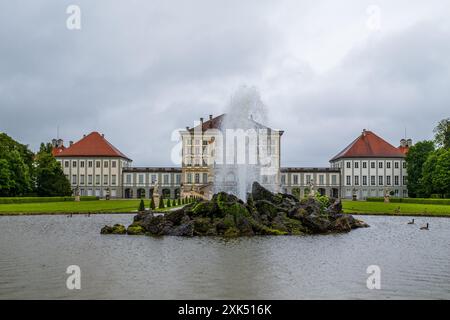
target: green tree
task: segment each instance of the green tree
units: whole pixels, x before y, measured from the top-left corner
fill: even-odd
[[[151,210],[154,210],[155,208],[155,203],[152,195],[150,202],[150,205],[149,206]]]
[[[166,205],[167,208],[171,207],[171,202],[170,198],[167,198]]]
[[[145,206],[143,198],[142,200],[141,198],[139,206],[138,211],[141,212],[145,211]]]
[[[441,120],[435,128],[434,130],[435,136],[435,141],[438,146],[448,149],[450,148],[450,118],[446,118],[446,119]]]
[[[165,207],[164,202],[164,198],[161,197],[159,203],[159,207],[158,205],[159,209],[164,209]]]
[[[34,185],[33,154],[28,148],[28,146],[19,143],[4,133],[0,133],[0,158],[1,162],[0,169],[0,196],[21,196],[29,194],[32,190]]]
[[[172,207],[173,207],[177,206],[176,199],[173,199],[172,202]]]
[[[450,196],[450,148],[444,148],[437,151],[436,160],[434,167],[434,170],[432,174],[433,193],[440,194],[443,199],[447,196]]]
[[[70,196],[72,192],[70,184],[67,178],[65,177],[61,166],[51,153],[52,147],[51,143],[46,145],[42,143],[40,147],[40,150],[36,155],[35,165],[36,169],[36,191],[39,196]]]
[[[433,141],[421,141],[410,147],[405,159],[408,176],[407,185],[409,197],[415,197],[422,196],[430,191],[428,190],[424,190],[423,182],[428,179],[422,179],[423,173],[423,167],[429,156],[435,149]],[[433,164],[429,163],[427,167],[429,167]],[[424,187],[429,189],[429,186]]]

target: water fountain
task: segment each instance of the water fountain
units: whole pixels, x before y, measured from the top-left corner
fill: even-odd
[[[222,134],[222,148],[221,152],[222,158],[217,157],[214,173],[214,193],[225,191],[245,200],[247,194],[250,190],[253,182],[259,182],[271,191],[276,191],[279,185],[277,176],[279,171],[278,165],[272,161],[271,155],[268,151],[271,147],[270,142],[271,138],[279,139],[279,134],[262,125],[267,123],[267,108],[262,101],[259,93],[255,87],[243,87],[238,89],[232,97],[220,126]]]

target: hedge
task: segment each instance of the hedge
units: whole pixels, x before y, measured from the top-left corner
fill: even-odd
[[[446,199],[426,198],[399,198],[391,197],[390,200],[391,203],[403,203],[424,204],[429,204],[446,205],[450,205],[450,199]],[[384,198],[380,197],[370,197],[366,199],[366,200],[370,202],[384,202]]]
[[[32,203],[36,203],[57,202],[74,201],[76,197],[0,197],[0,204],[9,204]],[[82,201],[92,201],[100,199],[98,198],[100,197],[92,196],[81,196],[80,199]]]

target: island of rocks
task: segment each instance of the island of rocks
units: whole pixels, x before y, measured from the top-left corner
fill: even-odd
[[[229,237],[263,235],[285,235],[318,234],[348,232],[356,228],[369,226],[365,223],[348,214],[343,214],[341,200],[333,199],[327,203],[314,197],[310,197],[299,200],[292,195],[280,193],[274,194],[256,182],[252,186],[252,192],[248,194],[246,203],[235,196],[224,192],[216,193],[210,201],[202,200],[196,201],[180,209],[157,215],[152,212],[141,212],[136,215],[132,224],[127,229],[122,225],[106,226],[101,229],[102,234],[154,235],[189,236],[222,236]]]

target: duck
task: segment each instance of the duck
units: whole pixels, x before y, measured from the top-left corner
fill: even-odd
[[[420,227],[420,230],[429,230],[429,223],[427,223],[426,226]]]
[[[414,224],[415,222],[415,221],[413,218],[411,222],[410,220],[407,224]]]

